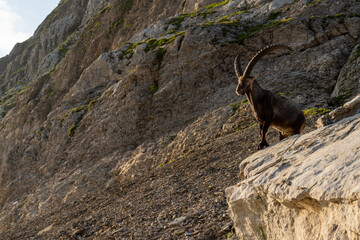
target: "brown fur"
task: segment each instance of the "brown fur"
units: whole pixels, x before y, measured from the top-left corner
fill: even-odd
[[[250,61],[243,74],[240,64],[239,56],[236,57],[234,63],[235,69],[238,79],[238,84],[235,92],[239,95],[246,95],[255,118],[259,122],[260,130],[260,135],[261,141],[257,149],[262,149],[270,145],[266,142],[266,133],[269,127],[271,126],[279,131],[279,141],[289,136],[296,134],[301,134],[305,126],[305,117],[302,110],[292,101],[286,98],[274,94],[270,91],[261,88],[255,78],[250,76],[251,71],[257,62],[268,53],[278,48],[290,49],[289,47],[282,45],[273,45],[265,48],[258,52]]]

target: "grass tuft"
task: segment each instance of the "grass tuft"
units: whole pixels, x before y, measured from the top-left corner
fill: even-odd
[[[303,111],[304,113],[304,115],[311,116],[316,116],[323,115],[331,111],[330,109],[322,108],[315,108],[317,107],[313,108],[307,109]]]

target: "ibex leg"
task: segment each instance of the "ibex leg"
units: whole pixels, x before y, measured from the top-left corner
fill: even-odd
[[[269,146],[269,145],[266,140],[266,135],[267,131],[271,124],[272,123],[266,122],[262,123],[260,123],[260,135],[261,141],[258,147],[258,149],[263,149],[265,147]]]

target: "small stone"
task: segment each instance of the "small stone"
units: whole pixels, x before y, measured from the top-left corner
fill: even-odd
[[[185,232],[185,230],[181,229],[179,230],[177,230],[173,233],[178,236],[184,234]]]
[[[187,218],[185,215],[184,217],[180,217],[175,219],[169,223],[169,226],[174,226],[179,224],[185,221]]]
[[[233,226],[233,222],[230,222],[228,223],[222,227],[221,232],[224,233],[222,232],[227,232],[231,231],[231,230]]]
[[[51,229],[52,231],[53,225],[51,225],[38,232],[37,236],[38,234],[38,236],[50,231]]]

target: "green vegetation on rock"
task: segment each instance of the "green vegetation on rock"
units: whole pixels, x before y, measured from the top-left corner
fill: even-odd
[[[26,69],[26,67],[24,66],[22,67],[16,71],[12,74],[12,77],[19,75],[25,71]]]
[[[236,26],[240,25],[240,24],[239,20],[235,19],[229,19],[228,16],[223,16],[225,17],[222,17],[216,21],[211,21],[207,22],[204,24],[201,25],[204,27],[214,25],[221,25],[232,26]]]
[[[150,90],[151,94],[154,94],[158,89],[158,84],[156,81],[154,84],[150,86]]]
[[[69,136],[72,137],[74,136],[75,132],[84,116],[87,112],[88,111],[88,107],[89,106],[86,105],[82,106],[75,108],[71,110],[71,113],[77,113],[82,111],[82,112],[73,125],[69,128],[68,133]]]
[[[109,5],[108,5],[98,12],[97,14],[103,14],[107,12],[111,7],[110,3]]]
[[[240,102],[237,102],[230,104],[227,106],[232,107],[232,110],[235,111],[240,108],[240,107],[242,103]]]
[[[118,57],[119,60],[123,60],[124,58],[129,59],[131,58],[134,52],[134,49],[143,43],[145,42],[143,41],[140,42],[136,43],[132,44],[134,43],[130,43],[128,42],[124,44],[128,46],[128,48],[127,49],[122,51]]]
[[[218,3],[214,3],[207,6],[202,9],[211,9],[211,10],[217,7],[223,6],[229,3],[230,1],[231,0],[226,0]]]
[[[121,18],[120,20],[116,21],[113,25],[114,28],[116,28],[122,24],[123,22],[124,24],[124,19]]]
[[[157,51],[156,49],[156,58],[158,62],[158,68],[160,69],[162,61],[163,61],[164,57],[165,56],[167,51],[166,48],[160,47],[160,49],[159,47]]]
[[[322,108],[318,108],[314,107],[314,108],[307,109],[303,111],[304,113],[304,115],[311,116],[316,116],[325,114],[331,111],[330,109]]]
[[[175,26],[175,31],[180,29],[182,22],[187,18],[193,18],[201,16],[205,18],[210,14],[212,14],[216,12],[212,9],[222,6],[223,6],[230,2],[230,0],[226,0],[218,3],[214,3],[199,9],[199,10],[193,12],[182,14],[170,19],[171,20],[167,21],[167,27],[166,29],[171,25]]]
[[[96,102],[96,100],[90,100],[88,104],[77,107],[74,108],[65,113],[59,123],[59,126],[62,127],[65,120],[69,115],[73,114],[80,113],[80,114],[73,125],[68,129],[68,135],[71,137],[73,137],[75,133],[75,132],[79,125],[81,121],[88,111],[92,111],[91,110],[94,106]]]
[[[30,90],[30,87],[26,85],[22,86],[17,85],[17,86],[14,87],[5,92],[0,100],[0,103],[1,117],[5,117],[6,113],[16,106],[16,102],[15,101],[17,97]]]
[[[185,31],[181,31],[183,32],[178,32],[174,34],[168,38],[150,39],[149,39],[135,43],[131,43],[127,42],[128,43],[123,44],[123,46],[126,46],[124,51],[123,49],[118,56],[118,60],[129,59],[133,56],[135,48],[144,43],[146,43],[146,46],[144,50],[145,52],[149,52],[150,50],[154,50],[158,48],[159,48],[156,52],[156,58],[158,61],[160,66],[163,59],[166,53],[166,49],[161,47],[168,44],[172,43],[178,36],[186,34],[185,33]]]
[[[322,20],[323,24],[326,24],[326,21],[329,19],[337,19],[338,23],[342,24],[343,23],[344,23],[346,15],[342,13],[339,13],[335,15],[325,15]]]
[[[132,0],[127,0],[125,1],[120,1],[119,11],[120,10],[124,10],[125,12],[129,12],[132,8],[134,4],[134,1]]]
[[[150,39],[146,41],[146,45],[147,44],[144,50],[146,52],[153,50],[164,45],[172,43],[178,36],[186,34],[185,33],[185,31],[181,31],[183,32],[178,32],[174,34],[170,37],[168,38]]]
[[[279,11],[274,11],[270,13],[268,17],[268,20],[274,20],[283,12]]]
[[[167,25],[166,29],[171,25],[175,26],[175,28],[171,31],[176,31],[180,29],[182,22],[187,18],[194,18],[200,16],[206,18],[206,16],[215,12],[216,11],[211,10],[201,11],[200,10],[198,11],[184,14],[180,14],[180,15],[170,19],[171,20],[167,21]]]
[[[338,96],[337,96],[333,99],[335,104],[338,106],[340,106],[344,104],[345,100],[351,96],[352,94],[351,92],[347,92],[343,90],[341,91],[340,91]]]
[[[94,106],[96,102],[96,100],[91,100],[88,105],[88,111],[90,111]]]
[[[261,30],[272,28],[282,24],[284,24],[289,22],[294,19],[292,18],[287,18],[289,19],[277,20],[268,23],[262,24],[246,25],[243,26],[243,33],[238,36],[237,38],[237,42],[240,44],[242,44],[244,40],[250,37],[255,33],[260,31]]]
[[[316,4],[322,1],[323,0],[314,0],[308,3],[306,3],[307,6],[311,6]]]

